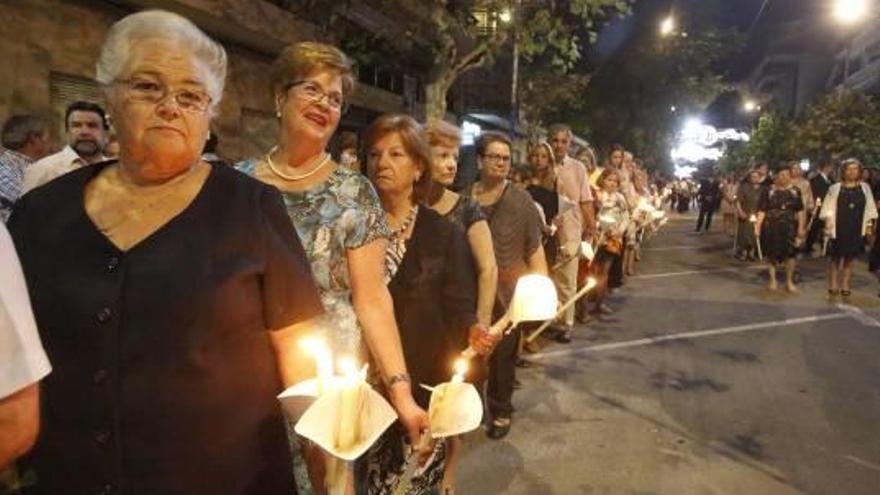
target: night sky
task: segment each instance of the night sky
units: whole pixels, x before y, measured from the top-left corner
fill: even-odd
[[[646,29],[656,31],[658,24],[670,11],[675,12],[676,20],[683,30],[695,23],[710,23],[721,28],[734,27],[748,35],[746,48],[729,66],[721,69],[729,82],[738,82],[744,79],[764,57],[769,39],[773,39],[777,27],[783,23],[795,20],[807,20],[819,39],[830,39],[833,46],[836,28],[822,19],[827,19],[828,0],[637,0],[633,7],[634,15],[613,20],[600,33],[599,39],[590,54],[591,63],[599,67],[615,57],[621,47],[631,40],[634,34]],[[718,125],[733,125],[725,116],[730,113],[726,109],[741,105],[741,96],[735,92],[723,95],[706,111],[705,119]],[[692,5],[703,5],[698,2],[717,2],[718,7],[712,18],[695,18]]]

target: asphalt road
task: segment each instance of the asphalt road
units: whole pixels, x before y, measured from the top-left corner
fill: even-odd
[[[829,302],[826,297],[823,259],[802,261],[803,280],[800,294],[767,291],[760,267],[731,260],[731,244],[715,224],[713,234],[695,235],[691,218],[677,218],[645,248],[638,272],[609,302],[617,312],[607,321],[580,327],[571,345],[549,344],[530,358],[536,366],[518,373],[524,387],[514,395],[516,411],[511,435],[500,441],[487,440],[481,432],[470,436],[459,474],[458,494],[760,495],[814,494],[819,495],[880,495],[880,321],[879,285],[860,263],[849,305]]]

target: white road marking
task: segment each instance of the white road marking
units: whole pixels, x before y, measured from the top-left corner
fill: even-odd
[[[672,277],[687,276],[709,273],[734,272],[741,271],[745,269],[752,269],[765,268],[765,265],[745,265],[747,266],[732,267],[712,269],[696,270],[661,273],[629,276],[630,279],[652,279]]]
[[[876,471],[880,471],[880,465],[867,461],[861,459],[852,455],[848,455],[843,458],[862,466]]]
[[[840,309],[850,314],[855,319],[864,325],[870,327],[875,327],[880,328],[880,322],[875,318],[865,314],[863,310],[855,306],[839,303],[836,306]]]
[[[528,360],[541,360],[546,358],[576,354],[608,351],[629,348],[649,346],[664,342],[700,338],[783,327],[823,321],[851,318],[856,318],[851,312],[836,313],[749,324],[735,326],[662,335],[634,340],[562,349],[524,356]]]

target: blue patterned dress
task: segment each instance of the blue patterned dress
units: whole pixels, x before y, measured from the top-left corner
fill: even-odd
[[[366,362],[366,350],[361,337],[361,330],[352,303],[347,251],[361,247],[377,239],[389,237],[390,232],[377,195],[373,187],[364,176],[344,167],[337,166],[325,181],[304,191],[292,192],[281,191],[288,214],[292,220],[310,262],[314,278],[318,286],[325,312],[318,324],[318,330],[336,355],[350,355],[359,357],[361,362]],[[307,495],[313,493],[300,452],[296,446],[297,440],[289,425],[294,461],[294,468],[299,495]],[[268,167],[264,157],[239,162],[235,168],[256,178],[257,169],[264,170]]]

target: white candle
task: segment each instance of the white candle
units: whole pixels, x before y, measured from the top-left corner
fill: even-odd
[[[332,354],[326,343],[320,338],[313,337],[302,340],[300,343],[301,348],[310,353],[315,360],[317,371],[317,376],[318,394],[322,395],[332,387],[333,379],[333,361]]]
[[[454,373],[450,383],[464,383],[464,376],[467,372],[468,368],[468,362],[462,358],[457,358],[454,364]]]
[[[341,376],[339,391],[340,405],[338,420],[336,443],[337,448],[343,451],[351,447],[357,442],[359,433],[358,422],[362,399],[362,387],[364,383],[364,377],[357,367],[354,359],[350,357],[340,358],[339,365]]]

